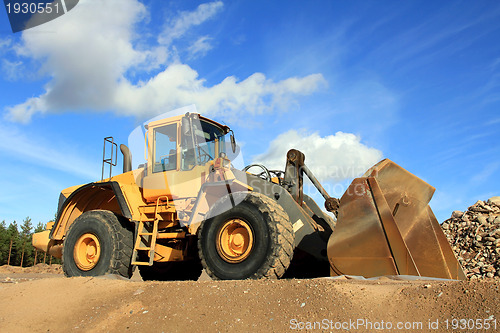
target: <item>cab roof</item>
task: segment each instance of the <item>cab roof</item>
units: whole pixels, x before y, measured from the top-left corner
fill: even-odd
[[[192,117],[196,119],[202,120],[212,124],[220,128],[224,131],[224,134],[227,134],[230,130],[230,128],[226,125],[221,124],[209,118],[204,117],[197,113],[187,113],[187,114],[170,117],[157,120],[149,122],[145,127],[146,129],[150,127],[156,127],[164,124],[177,122],[181,122],[182,118],[188,116]]]

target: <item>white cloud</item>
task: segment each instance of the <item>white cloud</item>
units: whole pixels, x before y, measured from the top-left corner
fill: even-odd
[[[294,96],[310,94],[326,81],[321,74],[314,74],[304,77],[295,77],[276,82],[257,72],[242,81],[231,75],[218,84],[209,87],[196,70],[176,59],[175,54],[171,54],[165,44],[145,47],[136,35],[134,29],[136,24],[147,18],[146,8],[136,0],[89,0],[80,2],[71,12],[55,20],[23,32],[23,45],[17,48],[17,54],[43,62],[41,71],[52,78],[45,86],[45,92],[39,96],[29,98],[25,102],[6,108],[6,119],[28,123],[34,114],[48,112],[61,112],[78,109],[103,110],[113,110],[117,113],[145,117],[150,117],[168,110],[195,103],[200,112],[215,115],[225,114],[236,117],[244,112],[258,114],[287,106],[294,100]],[[160,36],[162,43],[169,43],[183,36],[190,27],[200,24],[212,17],[223,7],[221,1],[199,5],[193,12],[181,12]],[[158,67],[165,66],[158,74],[145,81],[133,82],[128,75]],[[208,39],[198,39],[198,51],[208,50]],[[40,33],[41,30],[54,33]],[[100,10],[95,10],[98,2]],[[170,58],[170,64],[164,64]]]
[[[45,86],[46,92],[39,97],[31,98],[25,102],[7,109],[9,119],[27,122],[35,112],[57,111],[89,107],[97,109],[106,109],[112,107],[112,100],[116,86],[129,68],[144,61],[146,55],[134,49],[131,42],[133,35],[133,24],[146,14],[144,6],[136,1],[99,1],[100,10],[96,10],[96,1],[89,0],[79,3],[73,10],[57,19],[37,27],[24,31],[22,36],[23,46],[17,50],[20,54],[43,62],[41,70],[53,78]],[[40,34],[40,30],[53,32]],[[116,10],[116,5],[120,5],[120,11]]]
[[[244,112],[254,115],[263,113],[271,110],[275,107],[285,107],[293,94],[308,94],[315,90],[324,80],[320,74],[315,74],[300,78],[293,78],[277,82],[267,79],[263,73],[256,73],[241,82],[236,77],[228,77],[218,84],[208,88],[203,79],[198,78],[198,73],[187,65],[181,64],[174,64],[169,66],[162,72],[147,82],[139,85],[124,83],[118,87],[115,102],[118,107],[130,114],[137,114],[141,112],[145,115],[157,114],[163,110],[170,110],[188,104],[196,104],[199,112],[208,115],[224,115],[231,117],[232,113],[240,114]]]
[[[47,111],[46,101],[43,97],[36,97],[30,98],[23,103],[7,108],[8,113],[7,117],[9,120],[25,124],[29,122],[34,114],[38,112],[43,112]]]
[[[159,36],[158,40],[160,44],[169,45],[175,40],[183,36],[190,28],[201,24],[215,15],[223,8],[223,4],[220,0],[215,2],[207,3],[199,5],[196,10],[191,12],[187,11],[182,12],[164,29],[163,33]]]
[[[0,51],[3,51],[9,48],[12,42],[13,41],[9,38],[0,38]]]
[[[382,152],[374,148],[371,148],[363,144],[360,137],[349,133],[338,132],[334,135],[330,135],[322,137],[317,133],[308,133],[304,131],[299,132],[295,130],[290,130],[278,136],[271,142],[267,151],[260,155],[255,156],[253,160],[257,163],[261,163],[265,165],[270,169],[283,170],[285,165],[287,151],[292,148],[297,149],[305,154],[305,163],[313,173],[317,177],[319,181],[331,181],[338,182],[356,177],[362,174],[369,168],[382,159]]]
[[[203,36],[198,39],[188,48],[188,52],[189,52],[191,58],[194,58],[198,56],[204,56],[207,52],[213,48],[210,42],[213,39],[208,36]]]
[[[13,81],[17,79],[21,76],[21,72],[23,64],[22,61],[10,61],[7,59],[2,59],[1,69],[4,74],[4,78],[8,80]]]

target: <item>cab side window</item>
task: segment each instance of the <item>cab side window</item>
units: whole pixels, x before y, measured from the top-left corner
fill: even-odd
[[[177,166],[177,128],[176,124],[171,124],[154,129],[154,145],[155,149],[154,156],[153,168],[153,172],[162,172],[170,170],[175,170]]]
[[[196,161],[194,145],[192,139],[193,138],[189,135],[182,135],[181,144],[181,170],[184,171],[191,170],[196,165]]]

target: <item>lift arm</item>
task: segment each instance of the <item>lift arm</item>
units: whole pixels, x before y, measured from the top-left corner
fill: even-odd
[[[330,196],[322,186],[310,170],[305,164],[305,155],[301,152],[295,149],[288,150],[284,178],[284,183],[285,187],[290,193],[296,202],[301,206],[303,206],[303,175],[305,174],[325,199],[325,207],[327,211],[332,212],[336,215],[339,205],[339,200]]]

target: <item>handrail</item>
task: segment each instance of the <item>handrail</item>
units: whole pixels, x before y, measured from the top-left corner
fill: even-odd
[[[117,165],[117,145],[114,141],[114,139],[111,135],[110,137],[105,137],[104,140],[103,151],[102,172],[101,177],[101,181],[104,180],[104,172],[105,164],[109,164],[109,178],[111,178],[112,174],[112,167]],[[110,143],[111,145],[110,157],[106,159],[106,143]]]

